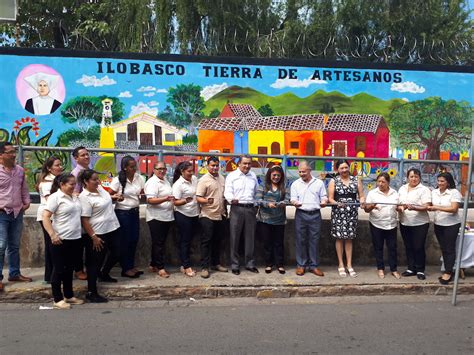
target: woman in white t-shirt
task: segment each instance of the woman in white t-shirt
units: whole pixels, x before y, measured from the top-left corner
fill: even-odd
[[[97,290],[97,278],[99,277],[101,281],[118,282],[109,275],[112,268],[119,260],[120,256],[120,249],[118,231],[120,225],[115,213],[114,208],[110,194],[101,187],[98,174],[94,170],[86,169],[79,174],[79,181],[83,189],[79,197],[82,209],[81,218],[83,228],[85,232],[83,239],[85,241],[88,290],[86,297],[91,303],[100,303],[107,302],[107,299],[99,294]]]
[[[364,207],[365,212],[369,212],[369,222],[379,278],[385,278],[384,249],[384,242],[386,243],[388,252],[388,261],[391,273],[396,279],[400,279],[401,275],[397,270],[397,226],[398,222],[397,213],[397,205],[399,201],[399,196],[397,192],[390,187],[390,174],[383,172],[376,177],[377,187],[369,192],[366,199],[366,204]]]
[[[144,191],[147,198],[146,219],[150,232],[152,244],[150,268],[152,272],[156,272],[161,277],[168,278],[169,274],[165,269],[164,265],[165,249],[165,245],[168,233],[171,225],[174,220],[174,198],[171,185],[166,177],[167,168],[165,163],[160,161],[155,164],[154,169],[154,173],[145,184]]]
[[[110,185],[110,192],[113,198],[116,198],[115,212],[120,224],[120,261],[122,269],[121,277],[136,278],[144,273],[135,268],[135,255],[139,237],[139,211],[140,197],[143,192],[145,182],[142,176],[137,173],[137,164],[134,158],[130,156],[125,156],[121,162],[121,169],[117,177],[113,179]]]
[[[425,263],[426,259],[425,244],[430,221],[428,213],[428,208],[431,204],[431,193],[428,187],[421,184],[421,171],[415,168],[410,168],[407,173],[407,183],[399,188],[400,204],[403,204],[398,207],[400,223],[400,231],[405,245],[407,261],[408,265],[407,270],[401,274],[406,277],[416,275],[419,280],[425,280]]]
[[[187,276],[191,277],[195,276],[195,271],[191,268],[190,249],[193,236],[197,229],[199,224],[198,218],[199,214],[199,206],[196,199],[197,178],[194,174],[193,166],[190,162],[186,161],[178,164],[175,170],[173,180],[173,193],[174,199],[176,225],[180,236],[179,251],[181,262],[181,272]]]
[[[443,274],[438,279],[441,284],[446,285],[452,280],[454,274],[453,271],[456,254],[456,242],[461,224],[461,218],[459,214],[459,206],[462,201],[462,197],[460,193],[457,189],[453,178],[451,174],[447,172],[439,173],[437,178],[438,188],[432,191],[432,206],[429,207],[429,211],[434,211],[434,226],[435,234],[439,243],[442,253],[445,270]]]
[[[55,177],[51,189],[51,194],[48,199],[43,214],[43,225],[51,239],[52,244],[51,249],[51,253],[53,264],[53,270],[51,280],[53,299],[53,307],[59,309],[69,309],[71,304],[81,304],[85,302],[73,296],[73,275],[74,265],[82,250],[81,235],[81,205],[77,196],[74,195],[74,191],[76,180],[72,174],[62,174]],[[62,285],[63,291],[60,290]]]
[[[53,267],[51,255],[51,238],[44,228],[42,220],[43,220],[43,212],[48,198],[51,193],[52,184],[55,177],[62,173],[63,169],[61,160],[57,157],[53,155],[46,160],[42,166],[36,189],[40,196],[40,203],[37,210],[37,220],[40,224],[43,231],[44,243],[44,260],[45,264],[44,277],[44,282],[49,284],[51,281],[51,276]]]

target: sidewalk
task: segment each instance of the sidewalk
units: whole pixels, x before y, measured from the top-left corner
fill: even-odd
[[[197,275],[192,278],[180,274],[178,269],[168,269],[172,275],[167,280],[147,271],[139,279],[131,279],[119,277],[118,269],[113,269],[112,276],[118,279],[119,283],[98,283],[99,292],[110,299],[121,301],[134,300],[163,300],[193,298],[242,297],[275,298],[336,296],[405,295],[451,295],[453,286],[441,286],[437,279],[440,274],[438,266],[431,266],[426,269],[426,281],[421,281],[414,277],[406,277],[399,280],[395,279],[388,271],[384,279],[378,278],[376,271],[373,267],[356,267],[359,276],[355,278],[338,276],[336,266],[322,266],[321,268],[325,273],[325,277],[319,277],[308,273],[303,276],[297,276],[294,268],[287,268],[286,274],[282,275],[275,271],[266,275],[262,266],[258,275],[242,269],[239,277],[229,273],[212,272],[210,278],[204,279]],[[43,268],[23,268],[22,273],[35,279],[32,283],[11,283],[4,279],[4,292],[0,294],[0,302],[43,302],[51,300],[51,286],[43,284]],[[458,294],[474,294],[474,269],[466,269],[466,278],[459,283]],[[78,297],[83,297],[87,289],[87,281],[74,280],[74,288]],[[4,270],[4,275],[9,271]]]

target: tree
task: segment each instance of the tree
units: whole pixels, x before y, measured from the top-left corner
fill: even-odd
[[[168,91],[167,98],[167,102],[173,106],[174,118],[174,124],[180,127],[184,127],[188,126],[189,132],[190,134],[194,134],[195,128],[203,116],[203,110],[205,106],[204,100],[201,94],[201,86],[190,84],[186,85],[182,84],[178,84],[175,88],[171,87]]]
[[[472,118],[472,109],[467,102],[458,102],[454,100],[443,100],[438,97],[433,97],[404,104],[394,109],[390,115],[390,122],[391,136],[398,137],[398,142],[402,148],[413,149],[427,149],[428,154],[427,159],[439,160],[440,156],[440,149],[466,149],[469,141]]]
[[[266,104],[261,106],[256,110],[263,116],[273,116],[274,114],[274,113],[270,105],[268,104]]]
[[[95,124],[100,124],[102,120],[102,116],[103,106],[101,101],[107,97],[103,96],[98,97],[94,96],[79,96],[71,99],[61,106],[62,121],[69,123],[76,123],[79,131],[86,135]],[[122,118],[124,113],[123,111],[124,105],[118,98],[109,98],[113,101],[112,108],[112,122],[116,122]]]
[[[217,109],[212,110],[209,114],[208,117],[209,118],[215,118],[219,116],[220,115],[220,111]]]
[[[325,102],[325,104],[324,102],[320,111],[322,113],[328,114],[336,112],[333,106],[329,103]]]

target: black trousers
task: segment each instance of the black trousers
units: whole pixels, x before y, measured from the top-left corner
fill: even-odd
[[[459,231],[461,224],[459,223],[454,225],[448,226],[434,225],[435,234],[441,249],[445,268],[445,272],[450,274],[453,273],[454,263],[455,265],[456,249],[456,242]]]
[[[425,244],[428,230],[429,226],[429,223],[417,226],[405,226],[400,223],[400,231],[405,245],[408,269],[414,272],[425,272],[425,262],[426,258],[425,249]]]
[[[75,263],[80,253],[82,253],[83,245],[80,238],[73,240],[62,240],[62,244],[58,245],[51,245],[51,252],[53,267],[51,281],[52,292],[54,300],[54,302],[58,302],[66,298],[74,297],[73,288],[73,272]],[[61,292],[61,284],[64,290]]]
[[[156,267],[158,269],[164,269],[165,249],[165,245],[168,233],[172,223],[171,221],[161,221],[154,219],[147,222],[150,232],[151,239],[152,243],[151,248],[151,259],[150,266]]]
[[[203,269],[207,269],[212,266],[220,265],[220,249],[221,241],[224,237],[226,220],[212,220],[206,217],[202,217],[199,219],[202,230],[201,239],[201,266]]]
[[[51,251],[51,248],[52,244],[51,239],[49,235],[45,229],[42,221],[39,221],[40,224],[43,231],[44,241],[44,256],[45,264],[44,277],[44,281],[49,282],[51,282],[51,278],[53,267]]]
[[[376,227],[370,223],[370,227],[372,238],[377,267],[378,270],[385,270],[384,257],[384,243],[386,243],[388,252],[388,261],[391,273],[397,271],[397,228],[395,228],[388,230],[381,229]]]
[[[97,279],[102,270],[102,275],[108,275],[113,266],[120,260],[120,245],[119,241],[120,239],[117,230],[101,235],[96,235],[104,241],[103,248],[99,251],[95,251],[93,248],[93,243],[91,238],[87,235],[83,235],[84,242],[86,250],[86,263],[88,278],[87,277],[88,291],[92,293],[97,293]]]
[[[175,210],[175,219],[177,228],[180,236],[179,247],[179,253],[181,261],[181,265],[185,268],[191,267],[191,263],[190,254],[191,244],[193,237],[194,233],[196,232],[199,225],[198,220],[198,216],[193,217],[189,217]]]
[[[85,239],[83,235],[80,240],[80,247],[81,251],[77,253],[76,259],[74,262],[74,272],[77,272],[84,271],[84,267],[85,261],[84,263],[85,251]]]
[[[265,265],[268,267],[276,266],[277,267],[284,267],[284,235],[285,225],[275,225],[261,222],[257,222],[257,231],[263,239]]]

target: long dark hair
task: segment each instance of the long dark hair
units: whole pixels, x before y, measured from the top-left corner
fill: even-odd
[[[55,161],[60,160],[60,158],[54,155],[53,155],[46,159],[46,160],[42,165],[39,177],[35,187],[36,191],[39,191],[39,187],[40,183],[45,181],[45,177],[50,173],[49,169],[52,167]]]
[[[448,183],[449,188],[451,189],[455,189],[456,187],[456,185],[453,177],[451,173],[447,172],[442,172],[436,177],[439,178],[445,178]]]
[[[78,181],[85,189],[86,185],[86,182],[90,180],[93,175],[94,174],[98,174],[95,170],[91,169],[85,169],[81,171],[78,176]]]
[[[51,189],[51,194],[55,193],[56,192],[60,189],[61,184],[63,184],[67,183],[68,180],[72,178],[75,179],[74,175],[73,175],[70,173],[63,173],[61,174],[56,176],[53,182]]]
[[[281,174],[281,176],[280,180],[278,184],[278,189],[280,192],[281,199],[284,199],[286,191],[285,190],[285,175],[283,170],[281,166],[277,165],[275,165],[270,168],[267,171],[265,178],[265,192],[269,191],[272,187],[271,175],[273,172],[277,172]]]
[[[190,167],[192,167],[192,164],[188,161],[181,161],[176,167],[174,171],[173,179],[173,183],[174,183],[182,176],[182,172]]]
[[[126,155],[128,156],[124,156],[121,161],[121,169],[119,173],[118,174],[118,179],[122,187],[122,193],[123,195],[124,191],[127,181],[126,172],[125,170],[128,165],[129,162],[133,160],[134,162],[135,160],[132,156]]]

